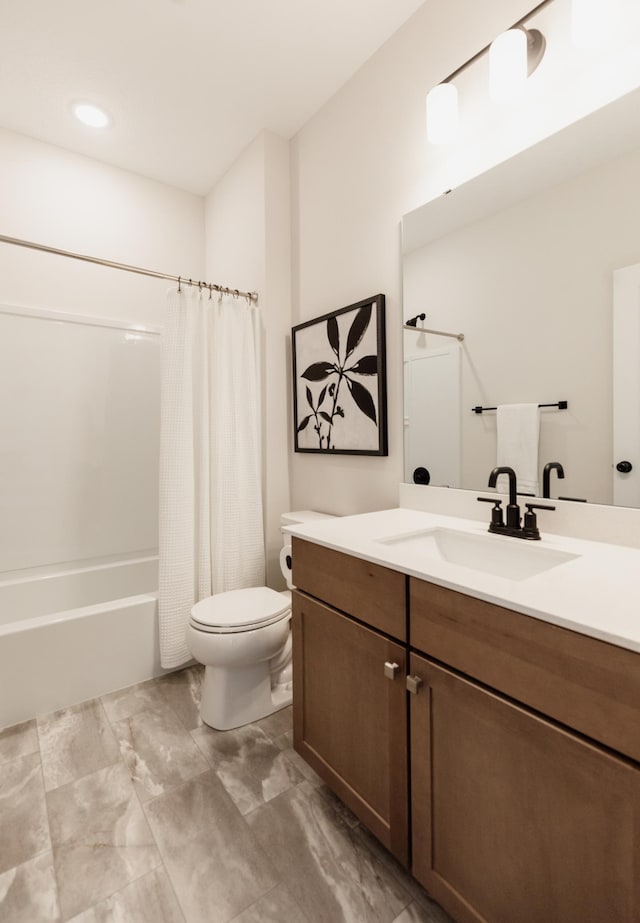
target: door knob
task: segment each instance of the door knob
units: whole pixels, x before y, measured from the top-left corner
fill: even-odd
[[[414,469],[413,474],[413,479],[414,483],[418,484],[427,485],[430,483],[430,474],[429,470],[425,467],[419,466]]]
[[[625,460],[626,461],[621,461],[617,463],[616,467],[617,471],[623,473],[627,473],[631,472],[633,467],[631,463]]]
[[[385,662],[384,667],[384,674],[387,678],[392,680],[395,679],[401,667],[397,663]]]
[[[406,681],[406,687],[409,692],[415,695],[418,694],[420,688],[423,684],[423,680],[418,676],[407,676]]]

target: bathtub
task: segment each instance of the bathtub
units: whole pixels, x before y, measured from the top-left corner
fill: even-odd
[[[0,581],[0,728],[133,684],[163,673],[159,659],[157,606],[158,564],[156,555],[19,575]]]

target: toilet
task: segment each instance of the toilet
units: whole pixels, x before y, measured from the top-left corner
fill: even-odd
[[[290,622],[291,618],[291,553],[290,536],[283,532],[283,546],[280,556],[280,566],[289,590],[278,592],[267,587],[253,587],[223,592],[202,600],[193,607],[186,631],[186,643],[194,659],[205,666],[200,713],[204,723],[217,730],[229,730],[263,718],[291,704],[292,698],[292,680]],[[281,527],[329,518],[328,514],[311,511],[301,511],[281,515]]]

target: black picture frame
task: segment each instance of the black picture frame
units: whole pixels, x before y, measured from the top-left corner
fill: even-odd
[[[385,295],[379,294],[292,327],[293,397],[294,421],[294,451],[302,453],[387,456],[388,452],[386,366]]]

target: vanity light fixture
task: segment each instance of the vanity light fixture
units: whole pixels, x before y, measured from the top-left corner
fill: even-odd
[[[515,98],[525,85],[528,77],[537,67],[542,59],[546,46],[546,41],[542,33],[536,29],[527,30],[522,25],[505,31],[492,42],[489,52],[490,76],[490,95],[493,101],[504,102]]]
[[[445,82],[437,85],[430,90],[426,98],[426,111],[428,140],[434,144],[445,144],[453,142],[457,135],[459,119],[458,106],[458,92],[454,84]]]
[[[502,33],[491,44],[489,51],[489,72],[490,96],[492,100],[502,102],[511,100],[522,90],[527,78],[527,39],[525,30],[518,28],[513,28]]]
[[[90,103],[78,103],[73,106],[73,113],[79,121],[88,126],[94,128],[106,128],[110,123],[110,119],[106,112],[100,108]]]
[[[514,98],[523,87],[527,79],[535,70],[543,58],[546,46],[544,35],[538,29],[525,29],[525,23],[554,0],[543,0],[509,29],[496,38],[491,44],[482,49],[429,91],[427,98],[427,137],[432,144],[444,144],[454,142],[458,121],[457,91],[452,81],[478,59],[490,52],[490,93],[492,100],[503,101]]]

